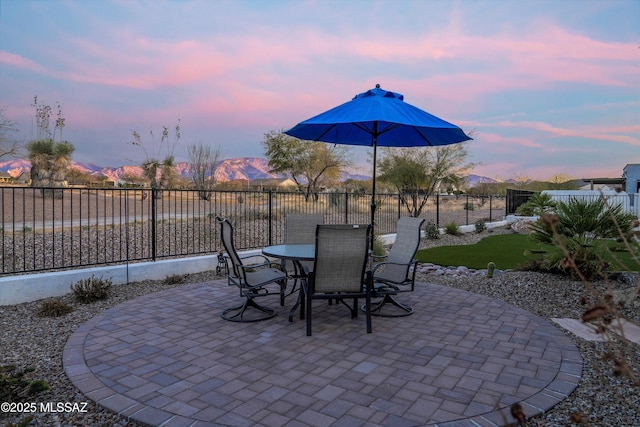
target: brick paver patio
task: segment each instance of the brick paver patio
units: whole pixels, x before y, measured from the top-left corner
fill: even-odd
[[[404,294],[400,299],[416,308],[414,315],[402,318],[373,318],[373,334],[366,334],[363,315],[352,321],[346,308],[315,301],[313,337],[306,337],[304,321],[289,322],[287,314],[294,297],[289,298],[285,307],[278,307],[278,296],[262,298],[263,303],[279,310],[277,317],[253,324],[231,323],[220,318],[221,311],[240,302],[236,288],[227,287],[226,280],[188,285],[140,297],[103,312],[78,328],[66,344],[63,358],[66,373],[83,394],[104,407],[139,423],[156,426],[428,426],[494,426],[513,422],[509,407],[518,401],[528,417],[550,409],[574,390],[581,378],[582,358],[570,339],[550,323],[530,313],[500,301],[454,289],[421,283],[413,294]]]

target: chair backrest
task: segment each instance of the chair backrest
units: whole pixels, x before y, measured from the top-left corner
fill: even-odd
[[[226,218],[215,217],[221,226],[221,237],[223,245],[231,261],[234,276],[243,280],[245,280],[244,273],[244,269],[240,268],[242,262],[235,248],[234,239],[233,235],[234,235],[233,227],[230,221]]]
[[[371,229],[370,225],[325,225],[321,224],[316,227],[316,246],[314,266],[314,284],[313,293],[349,292],[354,293],[363,292],[363,282],[367,262]]]
[[[292,244],[312,244],[315,242],[316,226],[324,223],[324,214],[287,214],[285,221],[285,243]]]
[[[397,232],[395,241],[390,250],[385,261],[391,263],[396,263],[402,265],[387,265],[383,271],[377,277],[398,282],[404,281],[408,276],[410,264],[414,258],[419,246],[421,237],[421,227],[425,220],[421,218],[407,217],[404,216],[399,218],[397,225]]]

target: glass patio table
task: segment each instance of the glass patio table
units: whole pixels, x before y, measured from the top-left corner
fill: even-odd
[[[303,276],[305,271],[301,263],[302,261],[313,261],[315,257],[315,244],[283,244],[279,245],[267,246],[262,249],[262,253],[266,256],[283,260],[291,260],[295,265],[296,271],[301,273],[299,274]],[[293,315],[301,302],[301,296],[299,291],[297,300],[295,304],[289,312],[289,321],[293,322]]]

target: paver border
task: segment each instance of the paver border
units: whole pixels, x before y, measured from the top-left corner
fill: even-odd
[[[124,395],[111,386],[104,383],[87,364],[85,356],[85,346],[87,338],[93,330],[104,322],[108,323],[110,316],[124,306],[143,303],[148,299],[154,299],[177,292],[183,292],[226,285],[214,283],[185,284],[185,286],[139,297],[106,310],[81,325],[71,336],[64,347],[63,356],[64,369],[73,384],[86,396],[104,408],[143,425],[158,426],[167,426],[190,425],[194,426],[219,425],[242,425],[242,418],[234,419],[233,413],[228,413],[216,419],[216,423],[210,423],[178,414],[174,404],[173,411],[157,408]],[[444,288],[449,292],[460,292],[478,298],[486,298],[505,306],[511,311],[526,313],[529,319],[540,326],[540,333],[548,337],[552,335],[557,346],[554,350],[559,352],[560,365],[554,375],[544,385],[537,381],[524,385],[536,391],[520,402],[523,412],[527,418],[544,413],[568,396],[580,383],[583,364],[582,357],[574,344],[561,330],[545,320],[533,314],[512,305],[483,296],[460,290],[433,285],[416,284],[423,287],[428,286],[435,290]],[[468,417],[453,418],[449,421],[427,424],[442,427],[500,426],[512,418],[509,407],[501,407]],[[281,424],[285,419],[272,416],[274,425]],[[312,415],[301,415],[300,422]],[[364,364],[359,369],[368,369]],[[219,313],[209,313],[215,317]],[[347,413],[345,420],[352,415]],[[298,325],[302,330],[304,325]],[[376,330],[374,322],[374,335]],[[315,416],[321,417],[322,413]]]

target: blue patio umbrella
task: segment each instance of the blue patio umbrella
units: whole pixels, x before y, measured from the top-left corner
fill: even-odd
[[[373,147],[373,168],[371,214],[371,223],[373,227],[375,217],[376,171],[376,152],[378,146],[395,147],[440,146],[471,140],[460,128],[405,102],[403,95],[384,90],[377,84],[375,88],[355,96],[352,100],[304,121],[283,133],[303,140],[328,142],[329,143],[366,146]]]

